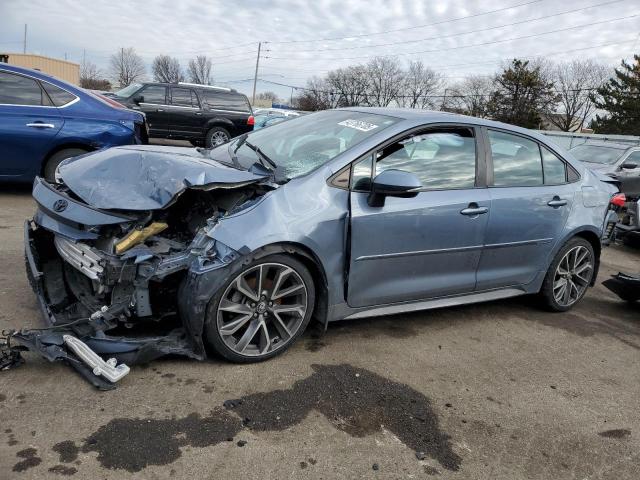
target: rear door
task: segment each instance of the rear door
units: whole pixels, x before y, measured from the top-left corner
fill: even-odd
[[[546,271],[549,253],[561,237],[574,200],[575,185],[571,183],[578,179],[577,173],[556,154],[533,139],[511,132],[489,129],[487,135],[491,153],[489,161],[489,191],[491,198],[491,211],[489,215],[485,244],[478,270],[478,290],[483,290],[528,284]]]
[[[51,147],[54,139],[62,127],[64,122],[63,118],[46,93],[42,88],[40,82],[33,78],[6,71],[0,71],[0,177],[15,178],[39,174],[41,163]]]
[[[181,87],[171,87],[171,98],[169,110],[169,129],[171,138],[183,138],[187,139],[203,137],[204,133],[203,129],[204,125],[204,119],[197,96],[193,89]]]
[[[351,247],[348,286],[348,304],[355,307],[378,305],[474,292],[476,282],[476,271],[482,250],[490,203],[485,185],[484,148],[477,142],[476,127],[461,126],[425,129],[401,138],[355,164],[352,175],[351,212]],[[387,197],[383,206],[370,206],[367,200],[372,179],[371,162],[375,159],[374,176],[387,169],[397,169],[414,173],[424,186],[415,198]]]
[[[253,126],[248,124],[248,119],[252,112],[251,107],[246,96],[235,92],[230,92],[223,90],[208,88],[201,91],[210,113],[223,118],[229,121],[233,124],[233,131],[229,133],[233,136],[238,135],[252,130]]]
[[[147,122],[149,127],[149,136],[153,137],[162,138],[167,138],[169,133],[168,112],[167,87],[160,85],[148,85],[137,92],[135,96],[140,95],[144,98],[139,104],[140,110],[145,113]]]

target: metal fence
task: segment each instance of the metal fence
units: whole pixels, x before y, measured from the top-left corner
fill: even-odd
[[[575,133],[554,131],[546,131],[540,130],[537,132],[552,138],[554,142],[567,149],[589,142],[610,142],[627,144],[631,145],[640,145],[640,136],[618,135],[594,134]]]

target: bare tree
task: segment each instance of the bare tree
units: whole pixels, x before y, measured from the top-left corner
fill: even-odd
[[[259,100],[268,101],[272,103],[279,103],[279,99],[276,93],[271,91],[265,91],[267,92],[262,92],[258,94],[257,93],[256,99]]]
[[[134,48],[130,47],[128,48],[122,48],[115,54],[111,56],[110,63],[110,72],[114,80],[122,87],[127,86],[144,77],[145,73],[145,67],[142,58],[136,53]]]
[[[153,76],[156,81],[166,83],[177,83],[185,80],[178,59],[170,57],[167,55],[159,55],[153,60],[152,67]]]
[[[398,101],[400,106],[412,108],[432,108],[436,105],[432,97],[435,92],[441,89],[444,84],[444,79],[442,75],[427,67],[420,61],[411,61],[404,76],[404,80]]]
[[[295,108],[305,111],[315,111],[338,107],[339,96],[330,92],[329,87],[324,79],[315,76],[307,80],[306,87],[301,94],[294,97],[293,103]]]
[[[193,59],[189,60],[188,68],[187,72],[189,77],[190,82],[206,85],[210,85],[212,81],[211,75],[212,65],[211,59],[204,55],[200,55]]]
[[[356,106],[366,104],[367,100],[367,92],[370,86],[369,76],[366,67],[358,65],[332,71],[328,73],[326,81],[327,86],[336,97],[335,101],[336,105],[341,107]]]
[[[578,131],[595,112],[596,107],[592,99],[592,92],[606,81],[608,77],[608,68],[591,60],[574,60],[574,61],[557,64],[553,70],[554,85],[558,95],[558,103],[556,107],[556,113],[548,116],[548,121],[563,131]]]
[[[461,82],[450,89],[451,95],[450,99],[451,110],[471,116],[483,118],[487,116],[487,105],[492,92],[493,81],[490,77],[478,75],[472,75],[467,77]]]
[[[83,60],[80,65],[80,85],[82,88],[98,90],[111,90],[111,85],[109,81],[105,79],[100,69],[93,63],[88,60],[84,59]]]
[[[367,63],[366,68],[370,81],[367,96],[367,103],[371,106],[387,107],[395,100],[397,100],[403,88],[404,80],[404,73],[397,59],[385,57],[376,57]]]

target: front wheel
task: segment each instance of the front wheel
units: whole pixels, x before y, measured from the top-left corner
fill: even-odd
[[[288,255],[279,254],[266,257],[250,264],[229,280],[211,300],[208,306],[206,336],[210,344],[220,355],[233,362],[245,363],[265,360],[283,352],[302,334],[309,322],[314,309],[315,293],[313,280],[307,268],[300,262]]]
[[[555,257],[547,273],[540,292],[549,310],[561,312],[569,310],[582,299],[591,283],[595,270],[595,257],[592,245],[586,240],[582,238],[573,238],[562,247]]]
[[[207,148],[213,148],[228,142],[231,137],[229,132],[225,129],[221,127],[212,127],[207,133],[205,139],[205,143]]]

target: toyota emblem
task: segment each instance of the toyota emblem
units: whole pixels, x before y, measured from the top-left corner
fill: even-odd
[[[54,211],[59,213],[63,211],[67,208],[68,204],[67,200],[61,199],[56,201],[53,205],[53,209]]]

